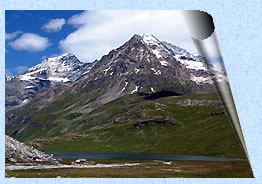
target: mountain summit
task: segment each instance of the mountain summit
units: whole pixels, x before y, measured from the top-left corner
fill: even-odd
[[[183,93],[198,90],[205,90],[206,86],[212,84],[212,81],[201,59],[199,56],[195,56],[180,48],[168,43],[159,41],[158,39],[151,35],[145,34],[141,36],[136,34],[128,41],[120,47],[112,51],[107,55],[103,56],[90,71],[89,80],[95,81],[101,79],[105,85],[110,83],[115,86],[114,90],[114,94],[130,93],[135,91],[144,92],[148,92],[156,89],[169,88],[179,93]],[[187,83],[191,83],[189,90]],[[181,53],[177,51],[181,49]]]
[[[92,64],[80,62],[75,55],[67,53],[57,57],[47,58],[37,65],[30,68],[23,74],[18,74],[15,76],[6,78],[6,107],[11,109],[22,106],[26,104],[34,97],[36,93],[41,92],[47,91],[48,89],[56,87],[65,84],[70,83],[74,81],[89,68]]]
[[[37,65],[32,67],[25,72],[24,74],[19,76],[20,80],[31,80],[36,78],[40,78],[43,80],[47,80],[57,82],[66,82],[73,81],[81,74],[85,64],[79,61],[76,56],[72,54],[67,53],[60,56],[51,58],[47,58]]]

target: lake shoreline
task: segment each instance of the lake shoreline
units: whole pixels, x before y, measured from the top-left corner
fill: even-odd
[[[138,153],[134,153],[114,152],[82,152],[62,151],[46,151],[45,153],[54,155],[54,158],[61,159],[77,159],[82,158],[96,160],[161,160],[180,161],[178,160],[185,161],[247,161],[247,159],[233,158],[216,157],[204,156],[181,155],[161,154]]]

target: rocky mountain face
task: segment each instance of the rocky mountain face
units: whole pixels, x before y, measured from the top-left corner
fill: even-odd
[[[74,86],[74,91],[79,91],[83,90],[88,94],[93,93],[95,90],[102,93],[100,95],[96,100],[89,103],[88,112],[93,110],[97,105],[107,103],[115,99],[125,95],[137,93],[153,93],[159,91],[171,91],[178,94],[183,94],[200,91],[207,91],[213,89],[213,84],[212,77],[206,69],[204,64],[199,56],[194,56],[186,51],[166,42],[161,42],[152,35],[135,35],[121,47],[111,51],[108,55],[103,56],[90,70],[87,77],[83,79]]]
[[[5,159],[12,162],[23,161],[23,162],[36,161],[53,161],[53,155],[49,155],[42,152],[32,147],[30,147],[8,136],[5,136]]]
[[[7,133],[14,136],[22,136],[33,130],[47,130],[63,128],[60,133],[65,135],[72,124],[70,120],[84,116],[105,105],[121,97],[133,95],[141,95],[149,99],[151,98],[156,99],[162,96],[176,96],[199,92],[206,92],[214,90],[213,75],[206,68],[205,64],[200,56],[195,56],[183,49],[167,42],[162,42],[153,36],[144,34],[145,35],[135,35],[120,47],[111,51],[99,60],[91,64],[83,64],[72,55],[65,55],[55,58],[48,59],[36,66],[30,69],[22,75],[13,78],[7,82],[7,105],[18,105],[12,104],[16,96],[11,89],[12,85],[20,85],[25,92],[18,97],[22,102],[27,99],[33,99],[31,102],[20,108],[7,114]],[[82,125],[74,125],[77,131]],[[56,88],[52,86],[66,84]],[[81,122],[86,123],[86,120],[80,121]],[[222,71],[220,76],[224,76]]]
[[[195,56],[180,48],[165,42],[161,42],[151,35],[142,35],[144,36],[134,35],[131,39],[122,46],[117,49],[112,51],[101,59],[90,71],[90,75],[94,75],[96,80],[102,77],[106,77],[111,79],[122,78],[128,83],[132,83],[129,88],[128,92],[137,91],[145,91],[149,88],[159,88],[159,85],[169,79],[175,77],[177,82],[176,89],[182,93],[193,90],[194,89],[189,89],[185,82],[189,82],[196,88],[202,88],[198,90],[204,90],[203,86],[207,84],[212,84],[212,80],[205,67],[204,64],[199,56]],[[150,77],[161,79],[162,81],[149,80]],[[121,87],[125,87],[122,84]]]
[[[19,74],[15,76],[6,78],[6,108],[9,109],[20,107],[26,104],[31,101],[31,100],[35,95],[37,93],[46,91],[51,88],[70,83],[77,79],[93,65],[91,64],[83,63],[78,60],[76,56],[68,53],[57,57],[47,58],[39,64],[28,69],[25,73],[21,75]]]

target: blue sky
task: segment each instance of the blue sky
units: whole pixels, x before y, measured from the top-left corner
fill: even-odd
[[[83,62],[92,62],[96,59],[99,59],[113,49],[117,48],[130,39],[135,34],[141,35],[145,33],[153,35],[161,41],[166,41],[174,44],[186,49],[193,54],[198,54],[192,40],[190,32],[183,17],[179,11],[156,10],[152,11],[135,11],[131,10],[119,11],[63,11],[59,10],[35,11],[16,11],[10,10],[6,12],[6,73],[8,76],[22,73],[31,67],[39,63],[47,57],[53,57],[67,52],[74,54]],[[213,56],[216,57],[215,51]]]
[[[66,20],[74,15],[83,12],[81,11],[6,11],[6,33],[9,34],[13,33],[17,33],[16,37],[10,39],[6,39],[6,60],[5,65],[6,69],[6,73],[11,73],[15,75],[17,73],[22,73],[26,68],[31,67],[41,62],[44,57],[48,57],[58,55],[64,52],[59,48],[59,41],[65,38],[65,37],[77,28],[71,25],[64,24],[60,31],[54,32],[49,32],[42,27],[52,19],[63,18]],[[19,49],[15,49],[9,44],[18,39],[23,33],[33,33],[39,35],[39,36],[48,38],[49,43],[47,48],[42,50],[37,51],[31,50]]]

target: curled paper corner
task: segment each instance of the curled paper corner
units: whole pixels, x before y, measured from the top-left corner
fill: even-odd
[[[210,73],[214,75],[213,80],[216,87],[217,92],[220,98],[225,104],[225,110],[230,120],[232,126],[237,136],[246,155],[248,160],[250,161],[242,130],[234,102],[230,86],[227,76],[224,64],[222,55],[219,47],[214,24],[213,19],[211,15],[205,12],[198,10],[190,10],[186,11],[182,11],[182,17],[184,18],[187,25],[190,31],[192,39],[199,54],[204,57],[204,61]],[[225,82],[218,82],[221,78],[221,70],[224,74],[225,79],[226,78]],[[210,66],[216,66],[217,70],[212,70]],[[220,70],[220,72],[217,71]]]
[[[198,40],[203,40],[211,36],[215,29],[212,16],[206,12],[198,10],[185,10],[187,11],[182,11],[182,16],[185,20],[188,26],[191,33],[191,37]]]

